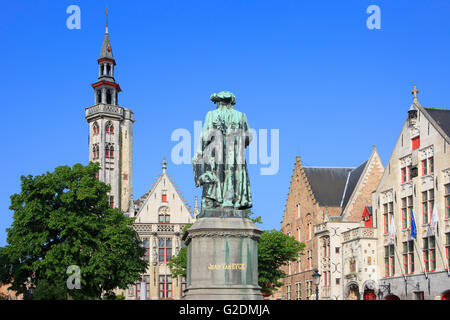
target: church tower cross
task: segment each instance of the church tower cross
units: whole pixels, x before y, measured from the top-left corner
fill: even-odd
[[[419,92],[419,91],[416,86],[416,84],[414,84],[414,88],[411,92],[413,95],[414,101],[417,101],[417,95]]]

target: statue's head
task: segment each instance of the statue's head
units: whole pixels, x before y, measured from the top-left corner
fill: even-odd
[[[210,100],[216,104],[221,104],[234,106],[236,103],[236,98],[234,94],[228,91],[223,91],[221,92],[212,94],[210,97]]]

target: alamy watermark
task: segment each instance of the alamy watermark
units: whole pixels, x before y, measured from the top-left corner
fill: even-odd
[[[230,163],[223,157],[233,156],[235,164],[244,164],[246,150],[248,150],[248,164],[253,165],[259,164],[265,166],[260,168],[261,175],[274,175],[278,173],[279,167],[279,129],[270,129],[270,155],[269,152],[269,144],[268,129],[251,129],[244,131],[237,129],[227,130],[226,135],[220,130],[211,129],[202,133],[202,121],[194,121],[194,137],[189,130],[182,128],[175,129],[171,135],[171,141],[178,142],[172,149],[171,154],[171,159],[173,163],[177,165],[184,164],[192,164],[193,155],[199,161],[209,162],[214,158],[215,164]],[[200,142],[204,148],[200,151],[196,151]],[[212,142],[205,147],[205,141]],[[225,145],[227,150],[223,150]],[[245,148],[248,144],[248,149]]]
[[[368,29],[373,30],[373,29],[377,29],[377,30],[381,29],[381,10],[379,6],[377,5],[371,5],[367,8],[366,12],[367,14],[371,14],[367,19],[366,24]]]
[[[70,275],[67,279],[66,283],[67,287],[69,290],[76,289],[81,289],[81,271],[79,266],[76,265],[72,265],[67,268],[66,274]]]
[[[79,6],[77,5],[71,5],[67,7],[66,12],[66,13],[71,15],[66,19],[66,25],[69,30],[77,29],[81,29],[81,10]]]

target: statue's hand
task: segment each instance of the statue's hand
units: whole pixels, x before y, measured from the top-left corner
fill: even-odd
[[[206,184],[213,183],[217,181],[216,177],[210,172],[209,171],[203,174],[198,178],[200,185]]]

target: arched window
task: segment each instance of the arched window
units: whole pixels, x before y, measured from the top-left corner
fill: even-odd
[[[99,127],[97,122],[94,122],[93,127],[93,135],[98,135],[99,133]]]
[[[107,64],[106,71],[107,75],[110,76],[111,74],[111,68],[110,64]]]
[[[113,122],[108,121],[105,127],[105,130],[106,134],[114,134],[114,127],[112,123]]]

